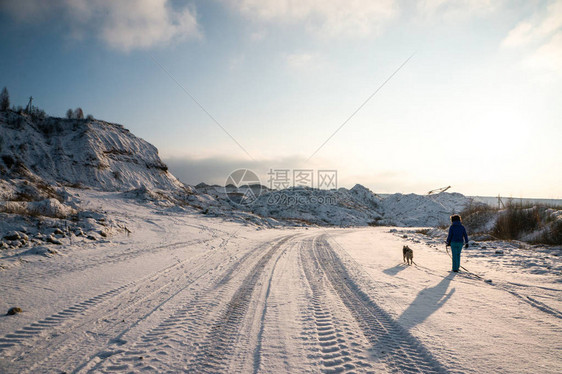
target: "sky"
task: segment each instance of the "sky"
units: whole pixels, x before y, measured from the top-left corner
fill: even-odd
[[[357,182],[377,193],[419,193],[446,186],[466,195],[549,198],[562,199],[562,5],[562,1],[420,0],[221,0],[118,0],[0,0],[0,86],[8,88],[12,104],[25,106],[32,95],[34,104],[54,116],[64,116],[67,109],[79,107],[96,118],[121,124],[156,147],[173,174],[188,184],[206,183],[223,185],[231,171],[245,167],[255,172],[265,186],[272,182],[271,171],[324,170],[337,170],[337,187],[353,187]]]

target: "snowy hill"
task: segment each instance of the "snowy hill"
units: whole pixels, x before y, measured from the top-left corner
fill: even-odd
[[[49,117],[39,118],[10,111],[1,111],[0,116],[0,249],[19,251],[33,251],[45,244],[63,245],[74,242],[82,243],[104,239],[121,232],[130,232],[120,219],[108,215],[99,207],[91,207],[83,202],[81,196],[87,190],[119,192],[120,199],[135,198],[137,202],[152,202],[159,204],[159,199],[169,205],[188,197],[190,190],[169,173],[166,166],[160,159],[156,147],[138,138],[119,125],[97,120],[76,120]],[[47,253],[55,253],[56,249],[50,249]]]
[[[340,188],[336,190],[323,190],[300,187],[292,188],[276,191],[264,190],[254,202],[247,205],[230,202],[228,194],[236,192],[242,196],[245,192],[246,186],[233,192],[232,187],[211,186],[204,184],[200,184],[195,187],[199,193],[214,197],[219,201],[227,202],[235,208],[248,211],[263,217],[267,217],[280,221],[303,225],[344,226],[389,225],[400,226],[434,226],[447,224],[450,215],[460,211],[469,203],[470,199],[461,194],[455,193],[443,193],[431,196],[394,194],[383,197],[379,196],[360,184],[355,185],[352,189]]]
[[[343,188],[336,190],[321,190],[306,188],[294,188],[269,192],[260,196],[251,206],[252,211],[261,216],[309,224],[345,226],[364,226],[382,219],[380,204],[380,200],[371,192],[362,186],[358,185],[350,190]]]
[[[87,187],[107,191],[124,191],[143,187],[162,190],[175,190],[184,186],[167,170],[166,165],[160,160],[157,149],[147,142],[135,136],[120,125],[97,120],[82,120],[47,117],[41,120],[35,120],[29,116],[8,111],[0,113],[0,170],[3,175],[14,177],[39,178],[49,184]]]
[[[450,215],[454,213],[459,213],[469,202],[470,198],[458,193],[442,193],[434,195],[423,195],[409,194],[405,195],[398,193],[383,198],[381,202],[382,208],[385,214],[386,224],[401,226],[436,226],[448,223]]]

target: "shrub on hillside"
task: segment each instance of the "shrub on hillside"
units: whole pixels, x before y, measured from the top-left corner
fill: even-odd
[[[546,244],[558,245],[562,245],[562,220],[557,220],[550,225],[549,229],[543,236],[541,242],[545,243]]]
[[[480,233],[490,231],[490,224],[494,222],[498,212],[496,208],[494,208],[487,204],[475,202],[470,202],[460,214],[462,218],[463,224],[471,233]]]
[[[496,238],[506,240],[523,240],[532,242],[538,244],[548,244],[557,245],[562,244],[562,212],[559,207],[551,206],[544,204],[527,204],[510,201],[507,205],[505,209],[499,209],[485,204],[477,203],[471,203],[460,213],[464,224],[470,234],[489,234]]]
[[[522,204],[510,203],[504,211],[500,212],[491,234],[500,239],[505,239],[509,240],[518,239],[524,234],[529,233],[538,229],[541,223],[541,219],[538,206],[531,206]]]

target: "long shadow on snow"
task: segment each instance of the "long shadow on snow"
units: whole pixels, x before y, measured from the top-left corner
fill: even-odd
[[[449,289],[450,284],[456,274],[454,272],[453,274],[442,279],[439,283],[432,287],[421,290],[414,300],[400,316],[397,321],[401,325],[408,330],[421,323],[443,306],[455,292],[455,288]]]
[[[383,273],[388,274],[386,275],[394,276],[403,270],[406,269],[407,266],[403,264],[398,264],[393,267],[383,270]]]
[[[353,281],[342,261],[338,261],[334,250],[326,240],[325,235],[320,237],[315,247],[319,262],[325,269],[325,273],[339,295],[359,324],[366,338],[371,342],[372,346],[370,350],[373,360],[387,363],[391,373],[444,373],[449,371],[424,345],[420,340],[412,335],[408,330],[416,324],[410,323],[408,327],[398,322],[402,316],[397,320],[384,310],[359,288],[357,283]],[[432,301],[440,294],[444,295],[452,278],[442,281],[426,295],[432,295]],[[438,307],[429,308],[421,315],[424,319],[442,306],[449,297],[439,297]],[[423,292],[418,297],[427,297]],[[418,323],[423,320],[417,319]]]
[[[379,312],[384,326],[384,332],[380,334],[383,329],[378,329],[379,334],[371,349],[371,353],[374,359],[391,358],[391,372],[408,373],[445,373],[450,371],[424,346],[424,344],[409,332],[412,328],[421,323],[444,305],[455,292],[454,288],[449,290],[450,283],[456,274],[452,274],[442,280],[434,286],[421,290],[414,300],[398,318],[394,319],[380,308]],[[372,304],[372,308],[379,308],[376,304]]]

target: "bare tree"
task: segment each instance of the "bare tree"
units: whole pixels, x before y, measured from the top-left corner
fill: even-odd
[[[84,119],[84,117],[83,110],[79,107],[75,109],[74,114],[74,118],[79,119]]]
[[[69,119],[72,119],[74,114],[72,110],[73,109],[68,109],[66,113],[66,117]]]
[[[8,90],[5,86],[2,90],[2,91],[0,94],[0,110],[5,111],[9,109],[10,103]]]

